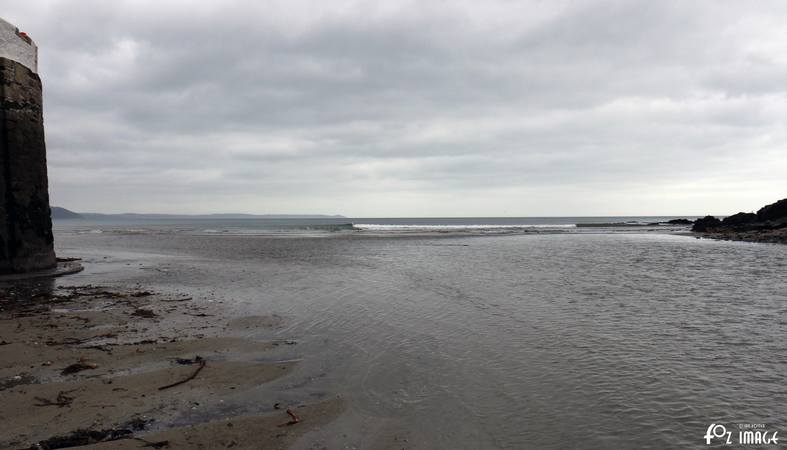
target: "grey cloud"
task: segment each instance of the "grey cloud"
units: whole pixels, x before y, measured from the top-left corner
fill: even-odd
[[[332,212],[353,215],[410,215],[431,209],[443,215],[514,214],[702,213],[731,202],[724,183],[745,177],[735,209],[749,209],[784,196],[787,137],[787,34],[784,30],[787,8],[783,2],[592,1],[588,2],[198,2],[51,1],[10,6],[4,16],[29,32],[40,45],[53,199],[81,211],[102,209],[188,212]],[[642,186],[651,186],[663,205],[675,201],[675,211],[621,210],[640,203],[620,199],[643,195]],[[590,211],[555,210],[553,204],[577,205],[560,196],[577,195],[575,189],[593,190],[598,196]],[[676,199],[675,186],[702,191],[694,200]]]

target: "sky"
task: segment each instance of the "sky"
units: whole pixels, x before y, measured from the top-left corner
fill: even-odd
[[[785,1],[424,1],[181,1],[32,0],[5,3],[0,15],[28,33],[39,45],[39,73],[43,80],[51,204],[83,212],[342,214],[355,217],[650,215],[728,214],[753,210],[787,196],[787,5]]]

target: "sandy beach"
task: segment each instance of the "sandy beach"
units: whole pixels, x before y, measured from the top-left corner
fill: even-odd
[[[274,399],[251,406],[240,401],[248,391],[290,373],[297,361],[261,362],[272,348],[295,342],[263,342],[237,337],[244,328],[252,327],[277,327],[281,321],[276,316],[253,316],[235,320],[223,317],[220,308],[210,308],[182,295],[169,295],[121,286],[69,285],[67,278],[59,278],[55,287],[50,279],[28,287],[8,283],[0,291],[4,301],[0,317],[0,416],[3,426],[0,436],[1,448],[60,448],[86,445],[91,448],[287,448],[303,434],[337,417],[343,410],[343,400],[336,396],[309,403],[285,404]]]

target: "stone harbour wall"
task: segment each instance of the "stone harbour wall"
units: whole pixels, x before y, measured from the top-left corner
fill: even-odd
[[[50,213],[42,105],[42,88],[40,79],[37,74],[23,64],[0,56],[0,273],[18,273],[54,267],[56,263]]]

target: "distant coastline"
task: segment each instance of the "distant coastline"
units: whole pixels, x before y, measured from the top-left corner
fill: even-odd
[[[130,220],[163,219],[276,219],[308,219],[331,218],[345,218],[345,216],[339,215],[315,214],[255,214],[233,213],[195,214],[169,214],[147,213],[119,213],[115,214],[95,213],[87,213],[75,212],[65,208],[53,206],[51,207],[53,219],[89,219],[93,220],[110,219]]]

